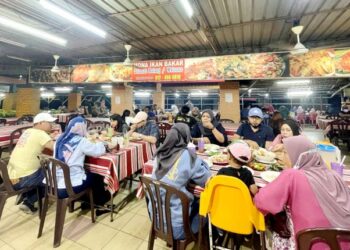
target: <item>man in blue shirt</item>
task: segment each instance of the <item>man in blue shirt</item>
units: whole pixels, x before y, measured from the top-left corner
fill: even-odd
[[[262,147],[269,148],[274,138],[274,136],[272,128],[263,124],[262,122],[264,117],[262,112],[260,108],[254,107],[249,110],[248,117],[248,123],[243,124],[238,128],[237,132],[234,136],[235,139],[242,139],[246,140],[249,145],[255,148]]]
[[[159,131],[156,123],[152,120],[147,120],[148,116],[146,112],[142,111],[141,111],[136,114],[136,115],[132,121],[132,125],[130,126],[130,130],[127,135],[137,138],[139,138],[145,141],[149,142],[153,144],[157,143],[157,141],[159,137]]]

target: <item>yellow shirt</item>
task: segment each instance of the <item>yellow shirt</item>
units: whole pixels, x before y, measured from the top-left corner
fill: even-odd
[[[31,128],[25,131],[21,136],[18,141],[11,155],[8,167],[9,175],[10,179],[15,179],[27,176],[32,174],[40,168],[40,162],[37,156],[44,150],[45,146],[52,138],[44,131],[39,129]]]

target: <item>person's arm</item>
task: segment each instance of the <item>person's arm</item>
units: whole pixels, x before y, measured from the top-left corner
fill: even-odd
[[[212,130],[215,137],[219,142],[224,144],[226,145],[228,140],[225,129],[224,128],[221,123],[218,126]]]
[[[254,196],[254,202],[257,208],[264,213],[267,214],[267,213],[276,214],[282,211],[284,207],[287,203],[290,195],[290,191],[292,183],[294,178],[293,171],[299,171],[292,169],[290,170],[285,170],[281,172],[277,179],[260,189],[258,193]]]
[[[52,140],[51,140],[45,144],[44,147],[52,151],[53,151],[55,142]]]
[[[259,189],[258,191],[258,188],[256,184],[253,184],[249,186],[250,193],[254,196],[258,193]]]
[[[131,136],[136,138],[140,138],[145,141],[150,143],[155,144],[157,142],[157,138],[154,136],[149,135],[151,136],[144,135],[136,132],[133,132],[131,135]]]
[[[243,124],[241,124],[234,135],[233,134],[233,139],[243,139],[243,134],[242,136],[243,132]]]
[[[89,139],[83,138],[79,145],[80,148],[81,146],[81,151],[86,155],[88,156],[97,157],[102,155],[106,153],[106,149],[104,144],[103,142],[93,143],[88,140]]]
[[[274,139],[274,134],[272,128],[268,127],[268,129],[266,137],[265,148],[268,149],[270,148]]]

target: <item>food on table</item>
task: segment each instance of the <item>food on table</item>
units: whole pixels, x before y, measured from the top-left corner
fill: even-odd
[[[78,65],[74,67],[72,74],[72,82],[77,82],[77,83],[81,82],[85,82],[87,79],[89,75],[89,73],[90,65]]]
[[[205,150],[212,151],[221,149],[219,148],[221,147],[215,144],[205,144],[204,146]]]
[[[252,169],[259,171],[264,171],[266,169],[266,165],[262,163],[256,162],[252,162],[250,165]]]
[[[274,164],[272,164],[269,168],[269,170],[275,171],[279,172],[283,170],[283,167],[280,165],[276,163]]]
[[[111,64],[110,67],[110,80],[115,81],[131,80],[132,70],[133,70],[132,66],[126,66],[122,64]]]
[[[261,178],[268,182],[272,182],[273,181],[278,177],[280,173],[275,171],[266,171],[261,173]]]
[[[327,50],[312,51],[307,53],[299,55],[294,55],[290,57],[290,75],[294,77],[315,76],[329,76],[335,74],[335,64],[333,58],[334,57],[333,50],[329,49]]]
[[[342,75],[350,75],[350,50],[340,50],[342,51],[337,51],[335,52],[336,56],[335,58],[336,66],[336,73]]]
[[[186,79],[189,80],[213,80],[217,79],[215,63],[215,60],[212,58],[197,58],[193,59],[190,59],[186,60],[186,66],[185,71]]]
[[[228,78],[272,78],[282,76],[285,69],[285,64],[283,59],[279,55],[270,53],[261,53],[259,54],[254,54],[236,55],[217,57],[216,59],[217,71],[218,79],[223,77]]]
[[[204,152],[210,156],[216,155],[220,154],[220,152],[215,150],[208,150]]]
[[[254,151],[253,154],[256,160],[259,161],[269,162],[273,162],[276,156],[275,153],[269,151],[263,148],[259,148],[259,149]]]
[[[228,156],[225,154],[217,154],[219,155],[214,155],[210,157],[210,158],[214,165],[215,164],[228,164]]]

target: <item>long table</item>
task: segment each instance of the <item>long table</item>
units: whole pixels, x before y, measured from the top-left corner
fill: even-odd
[[[142,169],[144,165],[147,161],[151,160],[156,149],[155,145],[147,142],[141,141],[133,141],[135,142],[130,142],[128,146],[122,149],[115,153],[108,153],[100,157],[95,158],[93,157],[86,157],[85,165],[88,171],[92,173],[98,174],[104,176],[104,182],[106,185],[106,189],[112,194],[116,193],[119,189],[119,182],[129,177],[137,171]]]

